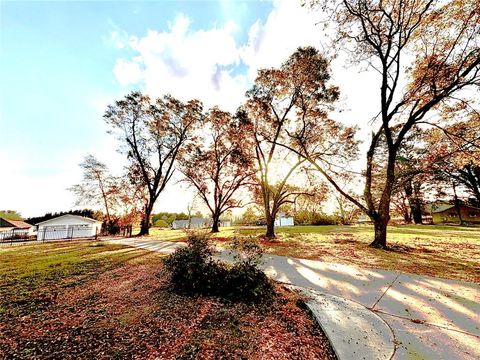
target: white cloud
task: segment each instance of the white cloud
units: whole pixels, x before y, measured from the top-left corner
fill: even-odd
[[[128,59],[118,59],[113,70],[116,79],[122,86],[139,85],[152,96],[158,96],[169,93],[182,99],[199,98],[208,106],[219,105],[231,111],[235,110],[243,101],[245,92],[250,87],[256,76],[258,69],[266,67],[278,66],[283,62],[300,46],[314,46],[321,49],[321,31],[317,25],[318,15],[294,1],[274,1],[272,10],[265,21],[258,20],[248,29],[242,30],[248,32],[248,42],[238,45],[234,37],[239,28],[235,22],[230,21],[221,26],[216,26],[208,29],[192,30],[190,19],[184,15],[179,15],[170,23],[165,31],[150,30],[144,37],[122,36],[125,46],[137,53],[135,57]],[[239,73],[234,71],[242,62],[246,67],[246,71]]]
[[[138,85],[153,97],[169,93],[181,99],[197,98],[203,101],[206,107],[217,105],[233,112],[243,101],[245,92],[250,87],[256,76],[258,69],[279,66],[300,46],[315,46],[322,52],[326,39],[318,23],[318,15],[306,8],[301,6],[300,2],[288,0],[276,0],[267,18],[263,22],[259,19],[248,29],[241,29],[249,34],[246,43],[237,43],[235,39],[236,32],[240,30],[235,22],[230,21],[221,26],[216,26],[206,29],[192,30],[190,18],[180,14],[170,23],[165,31],[150,30],[144,37],[123,37],[124,45],[136,53],[134,57],[118,59],[114,68],[114,73],[117,80],[123,86]],[[376,75],[369,72],[359,73],[356,67],[345,68],[345,56],[341,55],[332,64],[333,83],[339,85],[342,95],[343,111],[332,114],[338,120],[352,124],[365,124],[375,115],[377,92],[376,82],[371,79]],[[171,184],[157,206],[167,211],[175,203],[176,211],[181,204],[187,204],[191,196],[176,185]],[[365,126],[360,136],[366,140],[369,136]],[[234,72],[239,69],[245,69],[242,73]],[[243,63],[246,68],[236,68]]]
[[[259,20],[249,29],[249,42],[241,48],[242,59],[249,68],[249,79],[254,80],[258,69],[266,67],[275,67],[281,65],[299,46],[311,46],[320,47],[321,34],[316,23],[316,15],[296,1],[285,0],[283,1],[275,1],[273,9],[263,25]]]
[[[128,34],[124,31],[119,30],[115,30],[111,32],[110,41],[112,45],[119,49],[121,49],[125,48],[126,42],[128,38]]]
[[[124,55],[115,62],[113,72],[117,82],[122,86],[138,85],[154,97],[169,93],[182,99],[200,98],[207,107],[217,104],[232,111],[244,101],[244,94],[254,79],[259,68],[278,66],[299,46],[313,45],[321,49],[322,31],[317,25],[317,15],[300,6],[298,0],[275,1],[272,11],[264,21],[258,20],[248,29],[239,29],[238,24],[230,20],[222,25],[198,30],[192,29],[190,19],[183,15],[176,17],[164,31],[149,30],[144,37],[133,37],[110,21],[113,31],[105,41],[106,45],[120,50]],[[31,169],[39,164],[46,164],[45,160],[35,158],[35,154],[18,155],[11,157],[0,154],[0,162],[3,168],[8,170],[8,176],[0,177],[0,208],[18,209],[26,216],[39,215],[47,211],[65,210],[71,207],[74,199],[66,188],[79,181],[81,174],[78,164],[86,153],[90,152],[109,165],[116,174],[121,172],[124,158],[115,151],[117,144],[112,136],[105,137],[106,124],[94,128],[95,136],[77,152],[62,150],[47,160],[47,168]],[[340,86],[347,111],[334,114],[335,118],[348,122],[365,124],[375,113],[378,96],[377,82],[371,79],[377,75],[371,72],[358,74],[358,68],[343,68],[345,58],[339,57],[333,64],[333,82]],[[156,209],[171,211],[183,211],[191,198],[191,192],[172,182],[159,200]],[[126,90],[122,88],[113,96],[103,96],[92,92],[90,105],[100,118],[106,106]],[[235,41],[238,30],[248,32],[248,39],[244,44]],[[237,15],[237,7],[225,2],[225,14]],[[243,73],[234,70],[243,69],[242,64],[246,67]],[[362,134],[365,139],[369,136],[366,130]]]
[[[130,60],[118,59],[114,68],[114,74],[117,80],[121,85],[142,84],[147,92],[153,96],[159,96],[166,93],[170,93],[182,99],[199,98],[208,106],[219,104],[231,110],[235,109],[240,103],[246,87],[246,75],[232,75],[232,69],[240,62],[240,49],[236,44],[234,35],[238,28],[234,22],[228,22],[220,27],[214,27],[206,30],[190,31],[190,21],[185,15],[180,15],[169,25],[168,30],[162,32],[151,30],[143,38],[130,37],[128,44],[131,49],[137,51],[139,55]]]
[[[128,61],[124,59],[117,59],[113,71],[116,78],[119,83],[124,86],[137,83],[142,80],[143,76],[141,66],[139,62],[140,59],[133,59],[132,61]]]

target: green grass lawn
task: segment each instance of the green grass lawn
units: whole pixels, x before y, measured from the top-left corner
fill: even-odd
[[[0,247],[0,314],[8,308],[14,307],[20,304],[28,306],[33,306],[43,298],[42,288],[53,285],[57,287],[67,287],[79,284],[85,279],[98,274],[106,270],[114,267],[128,260],[141,255],[142,251],[120,245],[106,244],[98,242],[85,241],[81,242],[75,241],[55,242],[31,245],[5,246]]]
[[[175,230],[174,229],[153,227],[148,230],[150,234],[144,237],[152,239],[161,239],[167,241],[184,241],[186,236],[185,230]],[[140,230],[139,228],[137,229],[134,228],[132,232],[135,236]]]
[[[480,227],[468,227],[437,225],[393,225],[388,227],[388,250],[375,249],[368,246],[374,237],[373,225],[340,226],[304,226],[280,227],[276,229],[277,239],[269,242],[261,237],[265,232],[265,227],[233,227],[221,229],[220,233],[212,235],[212,239],[220,246],[227,247],[234,236],[252,236],[258,239],[266,253],[332,262],[346,263],[367,267],[403,271],[409,273],[480,282]],[[182,230],[162,230],[150,237],[162,240],[169,240],[162,236],[163,231],[177,241],[185,240],[186,233]]]
[[[187,235],[187,231],[182,229],[175,230],[173,229],[161,228],[153,227],[149,230],[150,234],[146,236],[144,236],[145,238],[154,239],[165,241],[185,241]],[[221,229],[219,234],[212,234],[212,238],[232,238],[237,231],[237,227],[226,227]],[[133,234],[139,233],[139,229],[134,229]],[[202,231],[209,232],[209,229],[201,230]]]

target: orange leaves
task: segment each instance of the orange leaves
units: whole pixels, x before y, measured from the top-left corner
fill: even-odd
[[[333,358],[328,342],[306,313],[295,305],[299,297],[279,289],[279,296],[271,306],[221,302],[214,298],[202,297],[193,298],[176,295],[167,289],[160,258],[153,254],[142,253],[131,262],[123,262],[115,269],[97,271],[95,275],[71,280],[82,280],[75,284],[55,288],[53,284],[41,289],[47,292],[59,291],[59,296],[40,306],[31,306],[28,313],[20,314],[13,310],[3,317],[0,323],[0,357],[58,357],[107,359],[117,357],[125,358],[160,359],[190,358],[201,359],[324,359]]]

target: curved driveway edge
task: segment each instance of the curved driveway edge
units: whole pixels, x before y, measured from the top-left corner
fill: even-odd
[[[272,278],[283,283],[311,289],[322,294],[328,294],[353,301],[357,305],[362,305],[381,317],[392,330],[395,336],[396,350],[393,357],[396,360],[414,359],[453,360],[480,359],[480,284],[403,273],[378,269],[361,268],[353,265],[326,263],[321,261],[300,259],[271,255],[265,255],[263,269]],[[113,242],[142,248],[167,254],[186,244],[139,238],[113,240]],[[223,260],[231,261],[231,256],[225,250],[216,255]],[[364,334],[364,343],[368,340],[368,334]],[[330,316],[341,314],[332,312]]]
[[[346,299],[332,295],[318,292],[310,289],[294,286],[288,286],[288,288],[296,290],[302,293],[307,299],[306,304],[329,340],[339,360],[358,360],[362,359],[369,360],[373,359],[384,360],[388,360],[393,357],[395,350],[395,339],[392,331],[383,319],[373,312],[362,305]]]

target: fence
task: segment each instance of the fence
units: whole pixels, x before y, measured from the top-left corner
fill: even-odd
[[[0,232],[0,243],[11,243],[31,241],[40,240],[38,241],[57,240],[65,240],[83,238],[96,238],[101,235],[106,236],[112,236],[107,234],[97,232],[97,228],[92,226],[84,227],[70,226],[66,226],[62,228],[51,228],[47,227],[41,228],[33,235],[24,230],[19,229]],[[118,227],[118,232],[113,236],[124,237],[132,237],[132,226],[130,225]]]
[[[57,240],[64,239],[87,238],[97,238],[98,235],[95,227],[90,226],[88,227],[77,228],[75,227],[67,227],[63,229],[50,229],[47,227],[39,229],[37,233],[37,240]]]
[[[36,240],[36,236],[34,235],[29,234],[28,231],[16,229],[12,230],[6,231],[1,231],[0,234],[0,243],[5,243],[22,242],[32,240]]]

